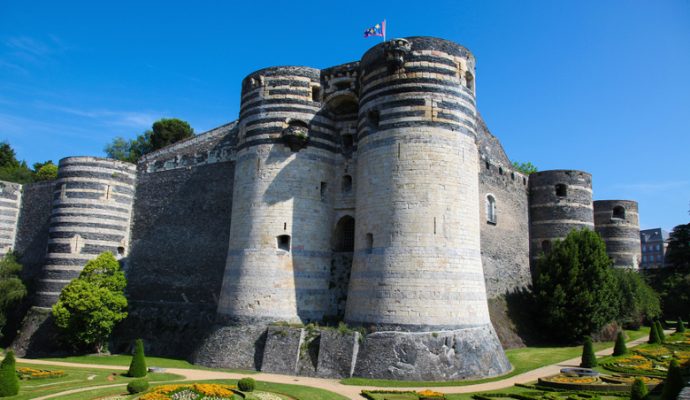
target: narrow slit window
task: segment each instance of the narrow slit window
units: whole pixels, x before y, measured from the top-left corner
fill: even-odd
[[[290,252],[290,242],[291,240],[290,235],[281,235],[277,237],[277,245],[278,249]]]
[[[486,217],[487,223],[495,225],[497,223],[496,206],[496,200],[494,196],[492,195],[487,195],[486,198]]]
[[[350,175],[344,175],[342,179],[342,184],[341,189],[342,193],[343,193],[347,194],[352,192],[352,176]]]
[[[474,91],[474,78],[472,74],[468,71],[465,74],[466,87],[471,91]]]
[[[321,94],[321,90],[320,86],[317,86],[315,85],[311,87],[312,91],[312,101],[315,102],[320,102]]]
[[[556,184],[555,186],[555,190],[556,196],[561,197],[567,197],[567,185],[563,184]]]
[[[373,250],[374,241],[373,234],[371,233],[367,233],[366,236],[366,250],[367,254],[371,254]]]
[[[327,182],[321,182],[320,187],[320,195],[321,201],[326,201],[327,199]]]
[[[613,208],[612,214],[612,218],[616,219],[620,219],[624,220],[625,218],[625,208],[621,206],[617,206]]]

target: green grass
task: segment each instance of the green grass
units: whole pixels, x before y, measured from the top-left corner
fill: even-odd
[[[257,381],[255,390],[275,393],[281,395],[300,400],[347,400],[347,397],[328,391],[321,389],[298,385],[281,384]],[[110,388],[100,389],[63,396],[58,397],[61,400],[87,400],[106,396],[121,395],[125,398],[133,398],[137,396],[128,394],[123,386],[118,388]],[[183,384],[202,383],[218,383],[235,385],[237,380],[202,380],[204,381],[186,382]]]
[[[402,381],[378,379],[354,378],[342,379],[341,383],[348,385],[390,387],[429,387],[462,386],[471,385],[501,380],[538,368],[580,356],[582,351],[582,346],[569,346],[565,347],[529,347],[505,350],[506,355],[513,367],[512,371],[501,376],[476,380],[445,381],[441,382],[427,381]],[[626,331],[630,341],[648,335],[650,328],[644,327],[637,331]],[[598,342],[593,344],[596,352],[608,347],[613,347],[614,342]]]
[[[25,380],[20,381],[20,391],[18,395],[4,398],[2,400],[21,400],[34,398],[82,387],[117,384],[120,383],[125,384],[136,378],[130,378],[123,375],[124,371],[99,369],[100,370],[92,370],[81,368],[49,366],[26,363],[17,363],[18,367],[31,367],[36,369],[51,370],[61,370],[65,372],[65,376],[58,378],[52,378]],[[182,376],[166,373],[152,373],[147,376],[147,380],[162,382],[182,379]]]
[[[57,358],[44,358],[43,360],[66,362],[81,364],[94,364],[129,367],[132,357],[131,355],[115,354],[117,355],[90,355],[76,356]],[[155,357],[146,356],[146,362],[148,367],[174,368],[208,370],[220,371],[236,373],[251,374],[256,374],[258,371],[250,370],[211,368],[192,364],[187,361],[182,359]]]

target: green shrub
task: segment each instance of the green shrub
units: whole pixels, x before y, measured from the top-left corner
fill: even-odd
[[[674,400],[683,388],[684,384],[679,363],[676,359],[673,359],[670,364],[664,385],[661,397],[662,400]]]
[[[678,317],[677,321],[677,325],[676,332],[679,333],[684,333],[685,331],[685,326],[683,321],[682,318]]]
[[[255,381],[254,379],[249,377],[245,377],[245,378],[240,379],[237,384],[239,390],[243,392],[251,392],[254,390],[255,386]]]
[[[657,327],[657,330],[660,341],[660,343],[664,343],[665,341],[665,336],[664,329],[660,321],[657,320],[655,323]]]
[[[14,354],[12,351],[8,351],[4,359],[0,365],[0,397],[7,397],[17,395],[19,391],[19,379],[16,372],[16,365]]]
[[[149,382],[144,379],[136,379],[131,381],[130,381],[127,386],[127,390],[130,394],[134,394],[139,393],[146,391],[149,387]]]
[[[648,392],[647,388],[642,379],[636,377],[631,388],[630,400],[643,400],[647,398]]]
[[[133,356],[130,365],[129,370],[127,375],[131,377],[135,377],[139,378],[147,375],[147,369],[144,351],[144,348],[142,339],[137,339],[135,342],[135,348]]]
[[[616,340],[612,356],[618,356],[623,355],[627,353],[627,348],[623,331],[619,331]]]
[[[590,336],[586,336],[583,348],[580,367],[587,368],[593,368],[597,366],[596,356],[594,353],[592,342]]]
[[[661,340],[659,336],[657,325],[654,321],[651,324],[649,337],[648,342],[650,344],[657,344],[661,343]]]

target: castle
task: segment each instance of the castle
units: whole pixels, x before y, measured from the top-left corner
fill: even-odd
[[[36,281],[34,304],[14,345],[22,352],[40,351],[49,306],[55,303],[62,288],[79,273],[86,261],[107,250],[121,257],[129,282],[130,316],[115,334],[114,350],[123,349],[133,337],[144,337],[150,354],[181,356],[205,365],[327,377],[355,376],[416,380],[462,379],[499,375],[511,369],[491,322],[486,301],[530,283],[530,261],[573,228],[597,229],[617,267],[637,267],[640,256],[637,204],[632,201],[593,201],[591,174],[570,170],[543,171],[527,176],[514,169],[498,140],[490,133],[476,108],[475,58],[466,48],[444,39],[412,37],[384,42],[369,49],[359,61],[320,70],[306,67],[273,67],[254,72],[243,80],[239,120],[143,156],[137,165],[95,157],[71,157],[60,160],[57,181],[24,185],[5,183],[0,194],[2,244],[19,252],[28,277]],[[346,322],[349,326],[366,328],[366,332],[295,325],[313,322]]]

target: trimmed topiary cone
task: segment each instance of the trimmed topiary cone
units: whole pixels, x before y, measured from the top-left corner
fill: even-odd
[[[587,368],[593,368],[597,366],[597,362],[592,343],[591,338],[587,336],[584,343],[583,348],[580,367]]]
[[[656,323],[658,335],[659,335],[660,343],[664,343],[665,341],[665,336],[664,329],[660,321],[658,320],[657,319]]]
[[[651,325],[649,337],[648,342],[650,344],[657,344],[661,343],[661,339],[660,338],[658,332],[657,324],[653,322]]]
[[[664,383],[663,390],[661,396],[661,400],[675,400],[682,389],[684,385],[683,378],[682,378],[680,365],[676,359],[673,359],[670,363],[666,379]]]
[[[619,331],[616,340],[612,356],[618,356],[623,355],[627,353],[627,348],[623,331]]]
[[[147,374],[147,369],[145,357],[144,352],[144,348],[142,339],[137,339],[135,342],[135,349],[129,369],[128,373],[127,375],[131,377],[145,377]]]
[[[677,325],[676,332],[679,333],[684,333],[685,331],[685,326],[683,321],[682,318],[678,317],[677,321]]]
[[[0,397],[7,397],[17,395],[19,391],[19,379],[16,372],[16,360],[12,351],[8,351],[4,359],[0,365]]]
[[[644,383],[641,378],[636,378],[633,383],[631,389],[630,400],[643,400],[647,398],[648,392],[647,386]]]

